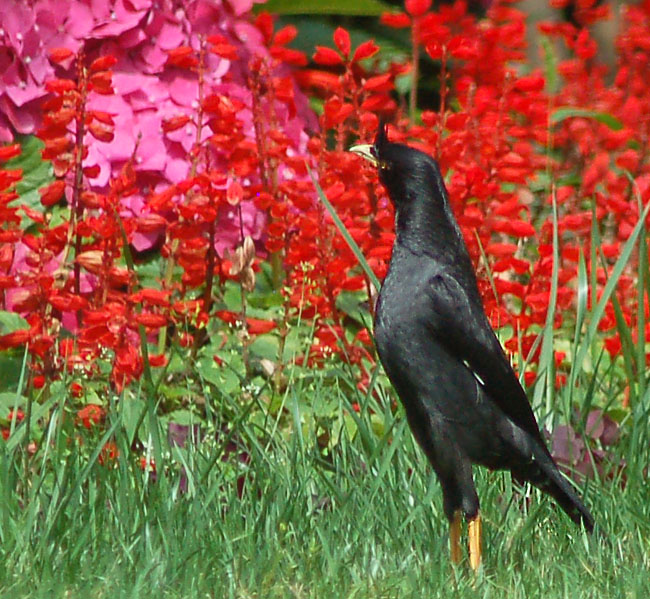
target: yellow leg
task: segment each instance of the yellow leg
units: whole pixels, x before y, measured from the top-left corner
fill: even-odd
[[[449,536],[451,560],[453,564],[459,564],[461,560],[461,547],[460,543],[461,529],[461,511],[456,511],[450,526]]]
[[[470,566],[475,572],[478,570],[481,563],[482,528],[481,518],[479,513],[474,519],[469,521],[468,525],[469,547]]]

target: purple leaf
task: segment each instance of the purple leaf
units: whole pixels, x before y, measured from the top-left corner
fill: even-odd
[[[588,414],[585,431],[586,435],[595,440],[600,438],[604,430],[603,412],[599,409],[594,409]]]

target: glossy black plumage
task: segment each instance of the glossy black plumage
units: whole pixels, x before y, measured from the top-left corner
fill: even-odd
[[[480,464],[490,468],[510,470],[517,479],[529,481],[552,496],[574,521],[591,531],[594,523],[592,516],[557,468],[544,442],[527,398],[485,315],[477,287],[475,275],[461,232],[452,213],[438,164],[425,153],[401,144],[389,142],[382,126],[373,146],[359,146],[354,150],[377,164],[381,181],[386,188],[396,211],[396,237],[389,269],[376,305],[375,340],[381,361],[405,408],[410,428],[438,476],[443,490],[445,513],[451,522],[460,509],[470,521],[478,515],[479,503],[472,477],[472,464]]]

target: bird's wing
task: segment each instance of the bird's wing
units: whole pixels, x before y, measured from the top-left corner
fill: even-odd
[[[479,299],[471,298],[461,284],[453,277],[443,272],[438,272],[429,278],[429,282],[427,286],[428,306],[431,311],[427,322],[432,328],[437,340],[470,369],[479,380],[488,395],[501,410],[516,424],[544,444],[538,426],[526,395],[489,323]]]

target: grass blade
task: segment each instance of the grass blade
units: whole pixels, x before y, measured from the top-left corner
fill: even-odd
[[[345,225],[336,212],[336,210],[326,196],[316,179],[312,171],[307,164],[307,168],[318,195],[321,201],[325,206],[332,218],[336,226],[343,237],[354,254],[365,273],[375,288],[379,290],[381,286],[379,280],[368,264],[361,250],[350,234]]]

